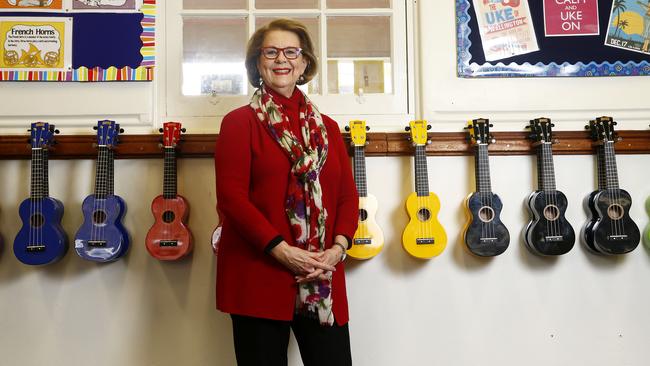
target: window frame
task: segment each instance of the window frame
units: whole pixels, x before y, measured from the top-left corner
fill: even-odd
[[[247,95],[233,96],[182,96],[183,18],[188,16],[222,18],[235,18],[240,17],[246,19],[248,37],[254,32],[256,17],[319,17],[320,70],[316,77],[320,79],[320,93],[308,95],[320,109],[331,116],[348,117],[358,119],[366,116],[382,125],[394,124],[396,118],[412,118],[414,111],[413,102],[414,98],[413,13],[413,0],[392,0],[392,8],[378,9],[326,9],[326,0],[320,0],[320,7],[316,9],[254,9],[255,0],[247,0],[248,9],[228,10],[182,10],[182,0],[165,2],[165,71],[164,84],[165,115],[185,122],[214,133],[214,116],[220,117],[232,110],[247,103],[254,89],[248,84]],[[384,94],[329,94],[324,82],[327,78],[327,66],[326,17],[337,16],[390,16],[391,27],[392,93]],[[348,123],[345,119],[340,123]]]

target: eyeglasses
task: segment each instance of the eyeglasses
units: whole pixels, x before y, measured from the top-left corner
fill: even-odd
[[[273,60],[279,56],[280,52],[282,52],[286,58],[291,60],[296,59],[302,54],[302,48],[296,47],[287,47],[283,48],[271,47],[261,47],[261,53],[266,59]]]

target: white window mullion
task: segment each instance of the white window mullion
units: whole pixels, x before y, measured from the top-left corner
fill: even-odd
[[[320,74],[321,95],[326,96],[329,94],[328,91],[329,86],[328,83],[328,74],[327,35],[326,14],[325,16],[326,4],[326,0],[320,0],[320,14],[319,18],[320,34],[320,52],[321,56],[320,69],[319,75]]]

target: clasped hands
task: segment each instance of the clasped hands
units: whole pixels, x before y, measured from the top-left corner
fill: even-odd
[[[302,283],[318,280],[325,280],[331,278],[331,272],[335,271],[335,265],[340,261],[343,251],[341,247],[336,245],[322,252],[312,252],[296,247],[290,245],[283,241],[271,250],[271,255],[293,273],[297,282]]]

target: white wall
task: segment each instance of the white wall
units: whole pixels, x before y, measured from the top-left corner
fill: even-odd
[[[408,219],[402,202],[413,189],[410,157],[369,157],[367,163],[369,191],[379,198],[378,221],[386,233],[387,244],[381,255],[362,263],[347,260],[353,356],[356,365],[532,365],[640,366],[647,364],[650,297],[643,279],[650,277],[650,258],[644,246],[622,257],[604,258],[589,254],[579,244],[567,255],[554,259],[532,257],[523,246],[520,233],[527,220],[522,201],[533,188],[533,156],[492,157],[492,186],[505,202],[502,218],[510,230],[512,242],[505,254],[489,260],[469,256],[459,241],[465,218],[460,204],[473,187],[473,161],[471,157],[429,157],[430,189],[441,197],[442,208],[439,217],[449,236],[448,248],[439,257],[426,261],[413,259],[401,249],[401,232]],[[0,261],[0,365],[56,365],[193,366],[234,364],[229,317],[214,310],[214,260],[208,243],[216,218],[212,159],[183,159],[179,161],[179,192],[187,197],[191,207],[190,224],[197,248],[191,257],[176,263],[163,263],[149,257],[142,241],[153,220],[148,210],[152,199],[161,191],[162,160],[116,160],[116,190],[129,204],[125,224],[134,241],[128,256],[115,263],[101,265],[80,260],[72,251],[58,264],[39,268],[23,266],[12,256],[11,243],[20,226],[16,207],[28,195],[29,161],[0,161],[0,232],[6,238]],[[528,119],[543,114],[553,118],[560,129],[578,129],[587,119],[607,113],[619,119],[619,128],[647,128],[647,104],[637,91],[648,89],[648,78],[462,80],[455,78],[455,61],[453,1],[421,1],[418,11],[421,43],[418,108],[439,130],[459,131],[466,119],[482,116],[491,118],[499,130],[520,130]],[[123,97],[122,91],[148,98],[149,104],[107,110],[87,107],[78,115],[51,102],[41,114],[57,116],[74,128],[82,120],[97,115],[132,116],[134,126],[144,126],[157,107],[164,121],[165,104],[152,105],[165,90],[154,90],[165,83],[72,85],[61,88],[40,83],[3,84],[0,88],[0,101],[16,100],[2,105],[2,122],[23,118],[27,123],[36,116],[29,104],[19,104],[15,93],[44,101],[56,89],[59,100],[85,99],[89,90],[111,101]],[[51,161],[51,194],[65,202],[64,228],[72,237],[81,223],[80,202],[92,191],[94,169],[91,160]],[[568,218],[578,231],[585,219],[581,199],[594,188],[594,164],[591,156],[557,156],[556,161],[557,186],[569,197]],[[643,230],[649,220],[643,204],[650,193],[647,155],[619,155],[620,184],[630,192],[634,200],[631,215]],[[290,365],[301,365],[294,343],[290,352]],[[515,103],[505,104],[498,95],[514,91]],[[19,132],[13,124],[0,133]],[[617,91],[603,96],[596,88]]]

